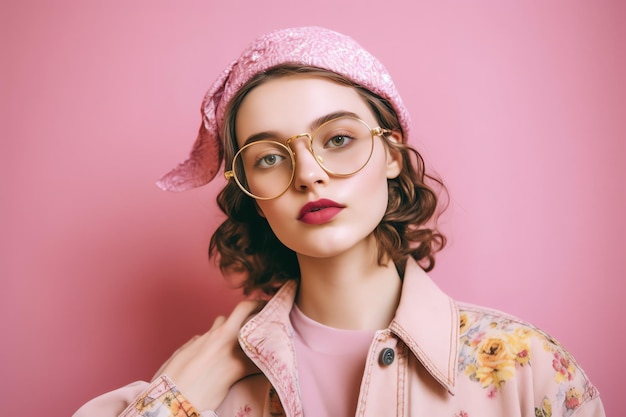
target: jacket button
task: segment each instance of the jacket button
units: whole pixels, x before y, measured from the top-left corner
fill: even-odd
[[[381,351],[380,361],[382,365],[388,366],[392,364],[394,360],[395,356],[395,351],[391,348],[386,348]]]

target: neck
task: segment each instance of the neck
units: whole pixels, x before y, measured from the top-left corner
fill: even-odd
[[[305,315],[318,322],[331,327],[346,329],[375,330],[386,328],[393,318],[400,299],[401,281],[393,262],[389,261],[379,266],[377,259],[377,250],[374,238],[369,238],[366,245],[331,258],[314,258],[298,255],[301,274],[301,281],[296,301],[297,305]]]

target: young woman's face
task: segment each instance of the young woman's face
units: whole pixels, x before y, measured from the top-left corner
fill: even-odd
[[[309,150],[306,138],[296,139],[289,144],[296,155],[294,179],[287,191],[279,197],[269,200],[257,200],[260,214],[266,218],[277,237],[288,247],[300,255],[321,258],[336,256],[364,242],[379,223],[386,210],[388,199],[387,178],[393,178],[399,174],[401,167],[398,156],[392,155],[379,137],[375,137],[372,157],[364,168],[352,176],[338,177],[327,173],[317,162]],[[284,143],[287,138],[303,133],[312,133],[315,128],[314,122],[325,116],[340,112],[347,112],[355,114],[372,128],[379,125],[369,107],[353,88],[338,84],[326,78],[302,75],[279,78],[268,81],[252,90],[243,101],[238,111],[235,126],[239,148],[253,135],[261,135]],[[392,139],[401,140],[400,134],[395,134]]]

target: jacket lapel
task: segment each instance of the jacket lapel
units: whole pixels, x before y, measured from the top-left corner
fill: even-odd
[[[402,340],[433,377],[452,394],[454,394],[459,337],[459,314],[457,304],[438,288],[435,284],[411,257],[407,262],[400,301],[395,317],[388,328]],[[296,369],[296,362],[289,316],[294,301],[298,282],[289,281],[276,293],[259,314],[247,322],[240,331],[239,341],[244,351],[266,376],[278,395],[286,416],[299,417],[303,415]]]
[[[454,394],[459,337],[459,316],[457,304],[438,288],[434,283],[411,257],[407,262],[399,306],[390,328],[410,349],[432,376],[452,394]]]
[[[239,341],[242,348],[247,355],[266,376],[278,395],[286,416],[293,417],[302,416],[301,402],[297,377],[295,353],[292,341],[292,329],[290,324],[289,315],[294,301],[297,285],[296,281],[289,281],[276,293],[259,314],[254,317],[243,326],[239,334]],[[270,398],[270,406],[276,399]]]

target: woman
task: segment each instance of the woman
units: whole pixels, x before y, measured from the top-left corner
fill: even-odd
[[[407,144],[410,118],[386,70],[375,58],[346,36],[321,28],[299,28],[275,31],[253,42],[213,85],[203,101],[203,123],[189,160],[166,175],[158,184],[165,189],[178,191],[206,184],[216,175],[224,155],[227,184],[217,199],[227,218],[212,237],[210,251],[227,277],[238,279],[245,292],[268,302],[244,301],[227,318],[219,317],[207,333],[193,339],[175,353],[150,382],[139,382],[93,400],[78,411],[76,416],[213,416],[393,416],[567,416],[604,416],[600,396],[578,365],[557,342],[533,326],[499,312],[456,302],[441,292],[424,272],[433,268],[435,253],[446,244],[436,227],[440,193],[445,190],[440,181],[426,174],[420,154]]]

